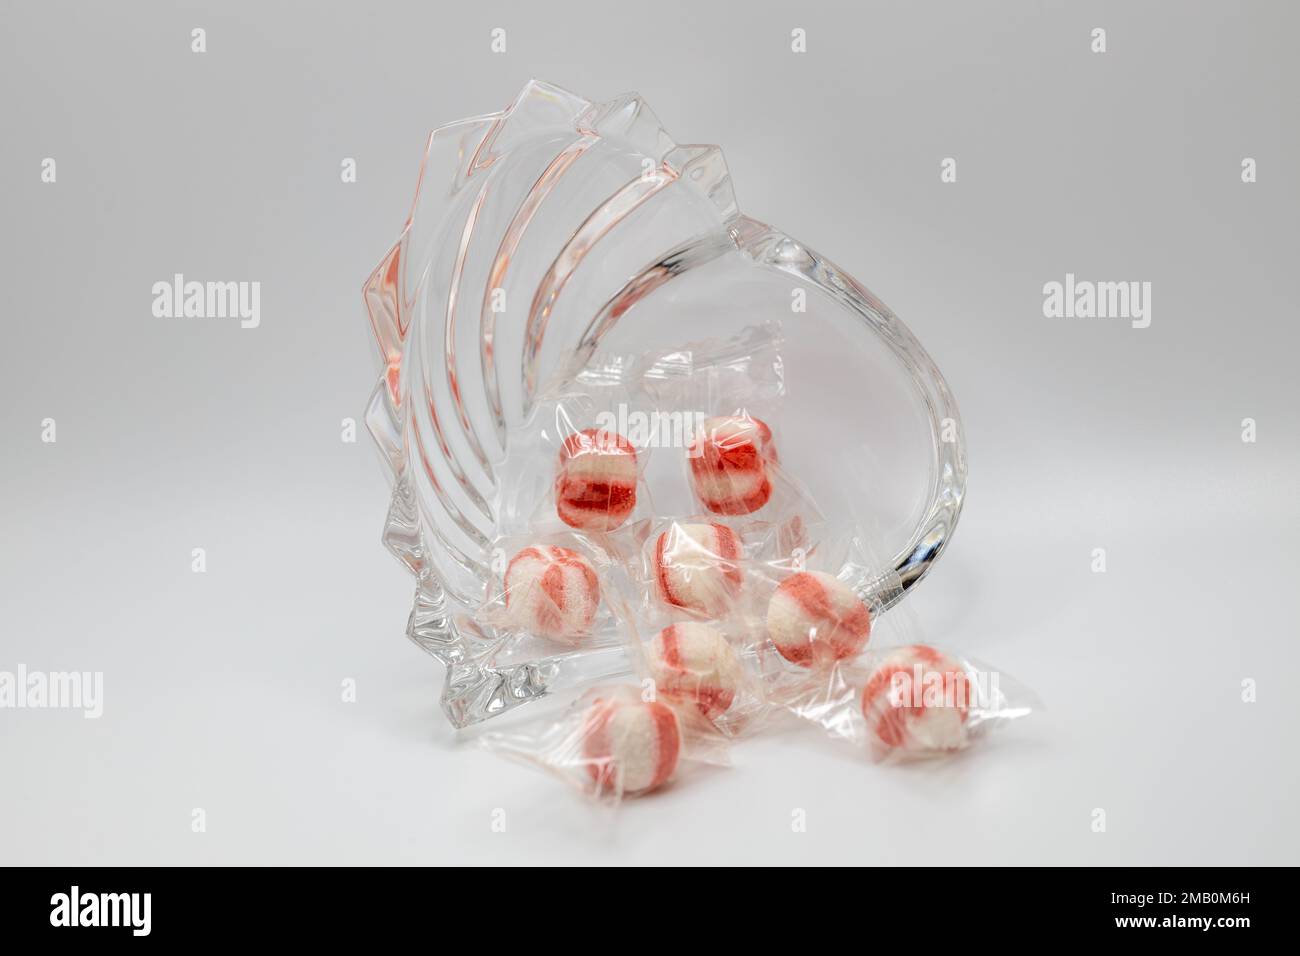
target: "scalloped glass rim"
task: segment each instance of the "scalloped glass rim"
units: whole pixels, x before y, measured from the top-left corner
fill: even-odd
[[[542,351],[550,344],[552,356],[590,355],[614,325],[676,279],[734,252],[756,267],[786,274],[827,296],[884,344],[900,364],[928,420],[933,455],[920,519],[886,575],[857,583],[878,607],[890,608],[925,576],[950,539],[961,509],[967,467],[960,416],[943,377],[911,332],[859,282],[794,239],[739,212],[722,152],[715,146],[677,145],[636,93],[595,104],[553,85],[531,81],[507,110],[438,127],[429,137],[410,214],[399,239],[365,283],[363,293],[383,367],[365,417],[391,477],[393,491],[383,535],[384,543],[418,578],[407,636],[448,667],[441,703],[450,723],[461,728],[545,695],[554,687],[626,672],[627,663],[604,651],[576,659],[569,654],[497,667],[487,650],[491,640],[456,615],[474,602],[473,584],[486,580],[490,559],[494,463],[504,451],[510,425],[526,415],[547,368]],[[604,295],[557,346],[546,336],[564,293],[593,249],[614,262],[606,274],[631,277]],[[638,210],[676,202],[674,225],[683,235],[621,271],[607,236],[628,236]],[[577,175],[567,175],[599,146],[610,151],[595,168],[588,162],[580,181],[597,191],[606,172],[612,185],[577,222],[543,222]],[[530,304],[523,327],[502,323],[493,292],[521,294]]]

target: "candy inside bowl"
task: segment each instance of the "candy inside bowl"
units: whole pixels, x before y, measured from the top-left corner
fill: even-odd
[[[597,105],[551,85],[532,82],[506,111],[441,127],[430,138],[414,205],[402,236],[365,285],[365,296],[383,367],[366,418],[394,480],[384,542],[418,577],[408,636],[448,666],[443,708],[456,727],[475,723],[542,696],[630,672],[632,662],[620,646],[554,647],[505,641],[475,613],[500,570],[497,543],[502,522],[518,509],[510,462],[541,402],[580,370],[608,355],[667,355],[689,343],[743,342],[759,328],[777,328],[781,395],[779,431],[774,436],[782,467],[806,487],[825,527],[869,545],[854,587],[878,610],[893,606],[923,576],[946,544],[960,511],[966,471],[959,415],[940,373],[906,327],[857,282],[797,241],[740,213],[722,153],[713,146],[678,146],[635,94]],[[653,478],[655,507],[673,515],[690,511],[689,484],[664,471]]]

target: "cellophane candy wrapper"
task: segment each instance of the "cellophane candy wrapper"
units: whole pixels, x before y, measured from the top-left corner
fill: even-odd
[[[780,325],[771,321],[750,327],[731,339],[700,342],[657,356],[639,378],[638,402],[682,424],[689,437],[676,456],[660,456],[664,464],[655,466],[666,474],[659,486],[674,489],[662,497],[660,515],[707,514],[738,530],[750,525],[774,525],[792,539],[802,539],[822,517],[804,486],[780,465],[781,405],[785,392]],[[787,547],[798,547],[800,540],[791,540]]]
[[[754,618],[747,569],[757,562],[777,562],[805,552],[824,520],[806,490],[778,466],[773,431],[778,426],[784,391],[779,325],[771,322],[747,328],[733,338],[695,343],[657,356],[647,356],[633,389],[633,407],[657,415],[656,456],[651,468],[661,515],[645,537],[638,560],[627,565],[633,590],[623,625],[637,668],[665,698],[695,709],[721,733],[733,737],[758,731],[773,710],[762,694],[752,636]]]
[[[641,363],[637,356],[600,356],[585,366],[556,375],[540,392],[527,419],[512,430],[507,442],[508,453],[499,466],[499,491],[496,507],[498,535],[577,532],[590,535],[615,533],[655,514],[644,476],[651,445],[628,434],[626,421]]]
[[[819,672],[817,682],[810,681],[802,691],[785,702],[796,715],[820,724],[831,736],[848,741],[876,761],[906,761],[947,756],[965,749],[994,727],[1042,708],[1034,696],[1014,680],[996,670],[924,643],[870,650]]]
[[[756,625],[769,573],[767,566],[789,558],[790,546],[777,525],[750,523],[739,532],[706,514],[655,523],[628,578],[633,590],[631,599],[618,607],[630,611],[624,623],[642,674],[654,681],[660,694],[694,707],[721,732],[732,737],[752,734],[765,725],[773,710],[763,690]]]
[[[778,555],[751,564],[747,579],[749,594],[746,610],[767,697],[778,702],[803,691],[811,676],[839,662],[858,656],[878,632],[878,620],[899,589],[897,575],[856,535],[840,532],[825,534],[805,551]],[[890,623],[902,623],[897,617]]]
[[[622,621],[613,609],[620,598],[617,579],[627,562],[627,553],[620,553],[621,547],[636,548],[640,540],[631,530],[626,544],[620,535],[567,533],[527,534],[500,537],[494,544],[486,600],[473,616],[479,632],[495,639],[494,651],[523,659],[534,659],[563,650],[615,647],[624,643]]]
[[[692,764],[729,765],[728,741],[694,709],[655,695],[653,687],[649,685],[620,684],[591,689],[558,717],[539,717],[512,732],[486,733],[478,739],[481,747],[540,766],[600,802],[616,804],[626,797],[640,796],[662,789],[689,773]]]
[[[773,561],[760,563],[749,572],[756,605],[763,607],[755,652],[764,695],[770,703],[822,726],[832,736],[850,741],[877,761],[940,756],[962,750],[995,724],[1024,716],[1041,707],[1034,696],[1014,679],[922,641],[913,613],[898,606],[885,613],[903,589],[896,573],[855,533],[827,537],[797,562]]]

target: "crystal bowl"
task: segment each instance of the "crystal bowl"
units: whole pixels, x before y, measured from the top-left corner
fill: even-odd
[[[521,660],[486,640],[471,615],[490,580],[492,540],[500,500],[499,471],[511,430],[525,420],[543,382],[596,351],[636,352],[737,335],[759,322],[776,319],[783,329],[784,430],[780,437],[781,460],[803,481],[830,525],[856,529],[882,561],[854,585],[881,610],[894,605],[924,576],[949,540],[960,512],[967,469],[960,418],[944,378],[916,339],[891,311],[856,280],[795,239],[740,213],[719,147],[676,144],[636,93],[596,104],[553,85],[532,81],[505,111],[441,126],[429,136],[412,208],[400,237],[366,282],[364,295],[382,366],[365,418],[392,478],[392,495],[382,540],[418,579],[407,635],[447,667],[441,705],[453,726],[464,727],[540,697],[631,671],[629,660],[619,649],[569,650]]]

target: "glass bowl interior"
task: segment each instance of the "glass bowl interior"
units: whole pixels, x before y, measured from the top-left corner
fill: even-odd
[[[783,466],[806,487],[830,526],[852,529],[869,547],[875,566],[856,585],[881,608],[895,604],[924,575],[947,542],[960,510],[966,472],[960,417],[940,373],[910,332],[858,282],[789,236],[740,214],[722,153],[713,146],[678,146],[635,93],[598,105],[550,85],[533,82],[506,111],[441,127],[430,138],[413,209],[400,239],[367,282],[365,296],[384,367],[366,417],[394,480],[384,542],[418,577],[408,635],[449,667],[442,703],[451,722],[463,727],[522,703],[628,670],[631,662],[616,649],[580,650],[496,641],[471,618],[490,577],[492,540],[503,498],[499,468],[541,388],[593,354],[662,351],[695,342],[731,338],[762,322],[780,325],[785,389],[778,440]],[[664,514],[694,513],[687,486],[666,476],[650,491]]]

